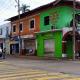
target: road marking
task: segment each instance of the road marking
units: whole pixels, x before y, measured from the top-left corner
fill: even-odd
[[[69,77],[69,75],[65,75],[61,74],[63,75],[58,75],[55,73],[48,73],[40,72],[42,73],[38,72],[29,72],[31,73],[28,72],[26,73],[22,73],[16,74],[4,75],[1,77],[0,75],[0,79],[3,80],[15,80],[19,79],[23,80],[21,78],[25,79],[26,80],[26,79],[31,80],[42,80],[55,79],[65,78]]]
[[[57,79],[66,80],[80,80],[80,78],[79,77],[75,77],[71,75],[61,73],[55,72],[57,73],[53,72],[51,73],[47,71],[34,69],[25,68],[17,67],[14,65],[13,65],[6,61],[2,61],[1,63],[0,61],[0,80],[53,80]]]
[[[26,72],[28,71],[24,72],[22,72],[16,73],[17,72],[10,74],[5,74],[7,75],[3,74],[5,75],[0,75],[0,78],[10,77],[19,76],[25,75],[38,74],[43,74],[45,72],[40,71],[42,72],[34,71],[28,72],[30,71]]]
[[[49,75],[44,77],[38,78],[34,78],[34,80],[43,80],[54,79],[58,79],[70,77],[69,75]]]
[[[33,78],[31,77],[36,77],[45,76],[47,74],[33,74],[31,75],[26,75],[16,76],[3,78],[0,78],[2,80],[12,80],[24,78],[22,79],[28,79],[28,80]]]
[[[67,80],[80,80],[79,76],[78,79],[76,76],[75,78],[69,79],[64,79]]]

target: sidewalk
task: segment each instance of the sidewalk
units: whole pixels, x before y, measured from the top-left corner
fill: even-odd
[[[8,54],[7,56],[6,54],[6,59],[11,58],[15,59],[13,58],[20,59],[24,59],[28,60],[26,59],[31,60],[47,60],[60,61],[60,62],[63,61],[71,61],[75,63],[80,63],[80,59],[76,59],[76,60],[64,58],[65,59],[58,59],[51,57],[44,57],[32,56],[28,55],[30,56],[22,55],[12,55]]]
[[[7,56],[6,54],[6,58],[16,58],[23,59],[36,60],[48,60],[61,61],[74,61],[74,62],[78,61],[76,62],[80,61],[80,59],[76,59],[75,61],[72,59],[68,59],[66,58],[62,59],[58,59],[51,57],[44,57],[32,56],[20,55],[12,55],[8,54]]]
[[[55,58],[51,57],[44,57],[32,56],[20,55],[8,55],[5,57],[15,58],[13,57],[18,58],[25,59],[38,60],[55,60]]]

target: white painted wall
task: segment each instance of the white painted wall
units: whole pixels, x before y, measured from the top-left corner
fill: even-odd
[[[0,25],[0,31],[2,28],[2,34],[0,34],[0,39],[5,39],[4,43],[3,44],[3,49],[5,47],[6,48],[6,52],[7,54],[10,53],[10,49],[9,40],[10,39],[6,38],[7,34],[10,34],[11,29],[11,25],[9,21],[8,23],[7,23]]]
[[[69,27],[64,27],[63,30],[63,37],[67,32],[72,31],[72,27],[68,28]]]
[[[11,26],[10,22],[7,23],[2,25],[0,25],[0,31],[2,28],[2,35],[0,35],[0,38],[6,38],[7,31],[7,29],[9,34],[10,34]]]

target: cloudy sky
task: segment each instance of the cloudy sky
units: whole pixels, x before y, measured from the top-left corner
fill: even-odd
[[[17,4],[15,0],[0,0],[0,24],[2,24],[2,23],[5,19],[9,18],[18,14],[17,11],[18,7],[17,9]],[[40,6],[51,2],[55,0],[20,0],[20,5],[25,4],[30,5],[30,9],[33,9]]]
[[[17,10],[18,10],[16,1],[18,0],[14,1],[16,0],[0,0],[0,24],[2,24],[2,23],[5,19],[9,18],[18,14]],[[30,5],[30,9],[33,9],[40,6],[54,1],[55,0],[20,0],[20,5],[23,4]],[[77,0],[79,1],[80,1],[80,0]]]

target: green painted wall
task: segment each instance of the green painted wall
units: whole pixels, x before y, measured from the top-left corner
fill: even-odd
[[[43,51],[44,53],[44,47],[43,43],[44,45],[43,36],[41,34],[37,34],[36,38],[37,40],[37,56],[43,56],[44,55]]]
[[[44,50],[45,50],[44,47],[44,40],[47,39],[53,39],[55,43],[55,52],[53,53],[54,55],[54,57],[59,58],[63,57],[62,56],[62,32],[60,31],[56,32],[48,32],[40,34],[37,34],[36,39],[37,37],[37,54],[39,57],[43,57],[45,55]]]
[[[70,22],[72,19],[72,8],[67,6],[61,6],[53,8],[52,8],[44,11],[40,13],[40,30],[42,31],[51,30],[51,28],[52,24],[54,24],[57,29],[60,29],[64,27],[69,27]],[[51,23],[53,22],[51,21],[50,20],[50,24],[46,26],[44,24],[44,17],[46,16],[50,16],[54,14],[55,12],[57,14],[56,21],[55,23]]]
[[[66,46],[67,44],[66,49],[66,53],[68,58],[73,58],[73,44],[72,46],[73,42],[72,39],[68,39],[70,40],[67,40],[67,42]]]
[[[54,56],[57,58],[62,58],[62,33],[60,32],[56,32],[54,33],[55,43],[55,52]]]

